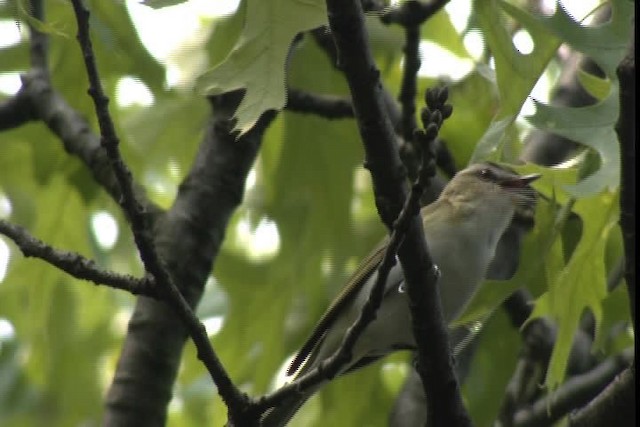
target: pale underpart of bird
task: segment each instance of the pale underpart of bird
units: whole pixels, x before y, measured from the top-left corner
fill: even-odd
[[[446,185],[438,199],[421,210],[426,241],[433,261],[441,273],[438,282],[445,321],[450,324],[462,313],[484,279],[495,252],[497,243],[516,214],[520,216],[533,216],[531,200],[536,198],[534,190],[528,185],[540,175],[521,176],[494,163],[479,163],[462,170]],[[308,372],[337,351],[347,330],[357,318],[377,277],[377,269],[383,256],[388,239],[385,239],[360,265],[343,290],[330,306],[290,365],[288,375],[296,373],[296,377]],[[362,367],[396,350],[416,348],[407,296],[404,290],[404,280],[401,266],[397,263],[391,269],[386,281],[383,300],[374,320],[369,324],[354,344],[351,361],[342,368],[340,374]],[[272,427],[285,425],[305,401],[329,379],[319,385],[294,396],[264,414],[260,425]]]

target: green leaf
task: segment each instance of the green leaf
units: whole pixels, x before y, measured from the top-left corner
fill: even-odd
[[[533,16],[524,10],[504,1],[491,0],[474,2],[480,24],[495,60],[495,66],[500,97],[500,111],[495,115],[498,120],[518,113],[524,101],[561,43],[560,39],[549,33],[542,20]],[[526,55],[519,52],[513,44],[511,36],[503,24],[495,19],[501,15],[501,10],[507,13],[528,31],[534,43],[533,51]],[[556,13],[557,14],[563,9],[558,7]]]
[[[574,21],[563,8],[558,7],[555,14],[548,18],[540,18],[548,30],[561,37],[576,49],[595,61],[610,79],[610,89],[607,97],[597,104],[583,108],[553,107],[536,103],[536,113],[528,119],[538,128],[557,134],[584,145],[596,151],[600,157],[601,166],[599,170],[567,190],[577,197],[590,196],[604,190],[610,190],[618,186],[620,173],[620,159],[619,146],[614,128],[618,115],[619,89],[615,69],[623,57],[627,48],[634,8],[634,3],[624,0],[615,0],[611,2],[612,16],[610,21],[602,25],[594,27],[585,27]],[[595,83],[592,78],[586,86],[594,87]],[[581,78],[586,82],[584,72]]]
[[[30,11],[31,5],[25,0],[13,0],[16,4],[16,9],[18,12],[17,18],[23,19],[30,25],[38,31],[45,34],[69,38],[69,35],[57,25],[50,22],[44,22],[33,17]]]
[[[585,178],[576,185],[566,187],[566,190],[576,197],[586,197],[597,193],[603,190],[611,190],[619,186],[620,176],[620,154],[618,141],[614,128],[618,115],[618,86],[617,82],[612,86],[610,95],[603,101],[597,104],[585,107],[576,108],[558,107],[549,106],[536,102],[536,113],[527,119],[538,128],[560,135],[589,147],[596,151],[600,155],[601,166],[599,170]]]
[[[546,386],[553,390],[564,378],[574,334],[584,310],[588,308],[593,313],[598,329],[602,316],[602,302],[607,293],[606,286],[604,257],[606,244],[609,233],[615,225],[619,215],[618,208],[619,202],[617,193],[604,192],[598,195],[577,200],[573,210],[583,219],[583,232],[579,242],[570,259],[566,265],[550,284],[549,291],[538,300],[531,318],[549,316],[557,322],[559,328],[555,346],[552,354],[546,379]]]
[[[197,81],[196,90],[201,93],[218,94],[240,89],[246,89],[245,95],[235,114],[238,121],[235,128],[242,133],[248,132],[263,112],[272,109],[281,110],[286,102],[285,86],[286,82],[285,73],[286,60],[292,40],[300,32],[318,27],[325,23],[327,18],[324,1],[316,0],[275,0],[268,2],[260,0],[247,0],[246,21],[242,34],[231,52],[223,62],[201,76]]]
[[[498,149],[505,143],[502,138],[504,130],[513,123],[524,102],[560,44],[561,40],[548,31],[541,20],[534,17],[525,11],[504,1],[490,0],[475,0],[474,5],[478,20],[495,60],[496,79],[500,98],[500,106],[484,136],[479,140],[470,162],[475,162],[485,159],[500,159]],[[514,46],[510,35],[504,25],[497,17],[501,16],[502,11],[506,12],[528,31],[534,43],[533,51],[526,55],[521,54]]]
[[[611,19],[606,24],[595,26],[584,26],[577,22],[561,7],[557,7],[553,16],[538,18],[547,30],[552,32],[575,49],[583,53],[597,64],[609,78],[614,78],[616,68],[624,56],[629,42],[629,37],[632,36],[631,25],[634,15],[634,2],[626,0],[610,0],[612,11]]]
[[[580,83],[587,92],[592,96],[598,100],[601,101],[606,98],[609,93],[611,89],[611,81],[609,80],[600,78],[590,73],[588,73],[582,70],[578,70],[578,79]]]

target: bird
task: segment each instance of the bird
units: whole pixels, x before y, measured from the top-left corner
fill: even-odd
[[[428,251],[441,274],[437,282],[445,322],[450,325],[460,316],[485,278],[495,253],[498,242],[513,220],[532,221],[536,194],[530,184],[539,178],[540,174],[519,175],[512,169],[489,161],[470,165],[457,173],[449,182],[435,201],[420,210]],[[356,320],[376,281],[378,268],[388,243],[388,236],[364,259],[316,325],[309,337],[291,362],[287,374],[297,378],[313,369],[337,351],[347,330]],[[353,346],[351,359],[337,374],[342,375],[363,367],[397,350],[415,350],[416,346],[401,265],[397,262],[390,270],[386,280],[383,299],[374,320],[368,324]],[[260,425],[266,427],[284,426],[311,395],[330,380],[326,379],[314,387],[292,396],[263,414]]]

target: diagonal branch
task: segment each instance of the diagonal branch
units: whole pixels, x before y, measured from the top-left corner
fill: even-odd
[[[383,221],[390,229],[407,196],[404,170],[394,140],[394,132],[386,112],[379,75],[368,45],[363,13],[359,1],[327,0],[330,26],[338,51],[339,61],[347,78],[351,92],[361,137],[366,151],[366,165],[371,172],[378,210]],[[469,425],[470,421],[463,405],[458,384],[454,374],[448,339],[447,328],[443,318],[432,260],[428,252],[421,222],[418,216],[414,216],[409,225],[406,237],[398,252],[406,281],[412,315],[414,333],[418,348],[418,368],[426,394],[429,398],[427,411],[434,425]]]
[[[197,349],[198,357],[206,366],[222,397],[229,407],[243,407],[247,397],[236,388],[222,365],[208,339],[206,331],[168,273],[156,251],[144,210],[134,194],[132,175],[120,155],[118,138],[108,110],[108,99],[104,93],[99,77],[89,33],[89,12],[80,0],[72,0],[78,26],[78,39],[82,52],[90,83],[89,94],[93,98],[101,132],[101,144],[106,151],[117,179],[122,195],[120,205],[129,218],[135,241],[146,269],[155,279],[165,294],[166,300],[179,315],[187,327]]]
[[[407,198],[397,219],[394,223],[390,237],[380,264],[377,269],[376,280],[367,299],[354,323],[348,328],[338,349],[331,357],[322,362],[316,367],[303,375],[298,379],[284,386],[256,402],[256,406],[261,413],[268,408],[277,406],[286,400],[288,396],[297,393],[303,393],[324,381],[336,377],[352,359],[352,350],[357,340],[371,322],[376,319],[376,314],[383,300],[385,285],[391,269],[396,263],[398,250],[405,236],[413,218],[419,210],[421,197],[429,175],[425,173],[420,175]]]
[[[632,363],[634,356],[634,349],[630,348],[617,355],[605,360],[595,368],[584,374],[575,376],[567,380],[559,389],[535,402],[530,408],[517,411],[514,418],[514,426],[523,427],[549,426],[574,409],[584,405],[606,387],[612,380]]]
[[[110,164],[106,153],[100,144],[100,137],[93,132],[87,122],[52,86],[47,76],[40,72],[33,71],[21,76],[23,86],[15,97],[24,97],[24,103],[22,107],[27,120],[16,122],[14,127],[32,120],[41,120],[61,141],[65,150],[82,161],[92,175],[94,180],[106,190],[114,201],[119,201],[122,197],[120,188]],[[137,199],[144,208],[150,220],[160,215],[161,209],[146,197],[144,190],[138,184],[134,184],[134,191]],[[0,129],[2,129],[2,117],[0,113]]]

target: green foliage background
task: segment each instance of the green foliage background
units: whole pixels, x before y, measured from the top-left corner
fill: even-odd
[[[583,225],[581,232],[554,226],[559,207],[543,202],[537,212],[538,225],[526,242],[521,269],[511,282],[492,284],[480,295],[468,318],[487,314],[512,290],[525,284],[542,299],[535,312],[561,321],[560,338],[546,385],[553,387],[563,381],[569,341],[584,309],[591,310],[600,322],[600,335],[617,319],[629,319],[625,292],[606,294],[605,276],[622,254],[617,219],[619,156],[613,126],[617,117],[617,84],[613,71],[625,48],[633,2],[615,0],[614,23],[595,30],[581,27],[558,9],[553,17],[540,18],[525,13],[515,2],[477,1],[476,20],[497,62],[493,81],[478,70],[450,86],[455,113],[442,130],[459,168],[475,157],[514,161],[521,145],[514,120],[536,81],[553,60],[562,41],[594,58],[607,74],[607,80],[585,77],[585,87],[603,88],[597,105],[579,110],[541,106],[531,122],[580,142],[600,155],[599,171],[583,181],[580,167],[566,170],[545,170],[537,189],[562,205],[572,198]],[[224,315],[224,327],[211,341],[234,380],[253,395],[272,388],[275,374],[301,342],[354,267],[385,232],[377,219],[368,177],[362,167],[363,153],[354,121],[326,119],[284,111],[267,132],[255,169],[256,181],[232,221],[198,313],[201,318]],[[7,275],[0,283],[0,317],[11,322],[16,334],[0,343],[0,424],[10,426],[69,426],[100,421],[102,398],[117,360],[126,320],[134,301],[129,294],[77,281],[38,260],[24,259],[14,245],[0,237],[11,248]],[[79,161],[67,155],[59,142],[41,123],[34,123],[0,134],[0,195],[11,201],[10,220],[28,228],[34,235],[57,247],[80,252],[119,272],[141,274],[141,266],[123,218],[114,202],[95,184]],[[207,103],[191,91],[165,88],[163,67],[144,48],[122,2],[87,1],[92,11],[93,39],[103,82],[113,100],[118,79],[130,75],[147,85],[156,99],[151,107],[112,107],[125,157],[134,174],[155,202],[167,208],[189,167],[209,115]],[[330,385],[299,414],[298,426],[340,419],[346,425],[383,426],[407,368],[405,355],[399,354]],[[464,393],[477,425],[488,425],[495,413],[518,352],[519,336],[500,311],[486,325]],[[51,36],[51,72],[56,89],[97,128],[89,97],[70,4],[64,0],[48,1],[46,30]],[[170,411],[169,425],[222,425],[227,414],[193,348],[188,343]],[[264,2],[248,0],[233,15],[210,22],[213,30],[201,48],[208,56],[210,65],[234,66],[227,55],[245,45],[256,47],[243,30],[274,30],[273,11],[247,13]],[[294,50],[286,79],[290,86],[320,93],[348,95],[345,82],[310,36],[304,38]],[[375,17],[367,17],[372,44],[386,87],[396,94],[400,85],[403,35],[399,27],[383,27]],[[255,259],[242,243],[237,225],[247,218],[254,228],[265,218],[277,224],[281,248],[274,257]],[[470,57],[444,10],[423,26],[423,37],[462,57]],[[275,94],[284,88],[282,62],[242,62],[249,80]],[[106,210],[117,219],[121,233],[113,250],[102,250],[89,226],[92,214]],[[507,32],[492,19],[497,16],[523,25],[537,44],[531,56],[517,53]],[[21,72],[28,69],[28,41],[0,49],[0,72]],[[0,19],[11,20],[24,15],[22,1],[0,2]],[[325,21],[319,14],[302,23],[278,22],[279,30],[291,37],[306,25]],[[208,83],[236,85],[210,72],[197,83],[204,88]],[[286,52],[290,40],[278,34],[268,48]],[[599,356],[620,350],[600,336]],[[265,66],[280,71],[283,80],[265,80]],[[296,0],[279,0],[274,8],[301,6]],[[420,94],[435,81],[420,78]],[[561,244],[568,241],[578,242],[568,249]],[[244,101],[253,106],[250,92]]]

